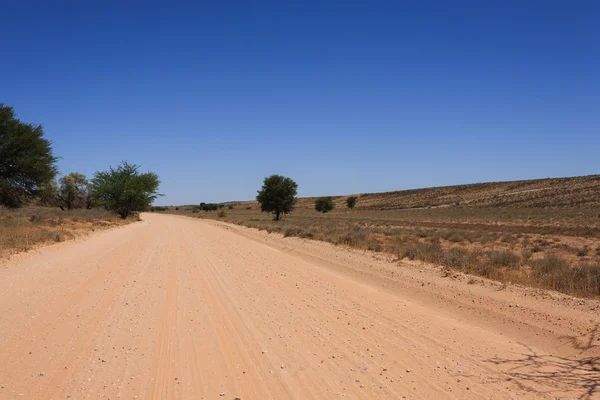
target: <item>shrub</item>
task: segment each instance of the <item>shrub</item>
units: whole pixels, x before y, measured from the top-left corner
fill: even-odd
[[[585,294],[592,294],[596,295],[600,294],[600,265],[590,265],[582,264],[571,268],[566,260],[556,255],[548,254],[542,259],[531,262],[532,271],[538,284],[564,293]]]
[[[423,243],[417,242],[401,247],[398,255],[399,259],[408,258],[411,260],[421,260],[432,263],[438,263],[440,259],[442,254],[442,250],[440,244],[436,242],[427,242]]]
[[[284,231],[284,237],[300,237],[302,233],[302,230],[299,228],[286,228]]]
[[[357,196],[351,196],[346,199],[347,208],[352,209],[354,209],[356,205],[358,198]]]
[[[333,210],[335,208],[335,204],[333,201],[332,197],[322,197],[315,200],[315,210],[319,212],[326,213]]]
[[[468,262],[468,250],[461,248],[455,248],[450,249],[442,254],[440,257],[440,264],[446,266],[456,269],[465,270]]]
[[[561,257],[551,254],[546,254],[543,259],[535,260],[531,262],[532,270],[535,276],[542,277],[546,275],[553,274],[559,271],[563,271],[570,268],[567,261]]]
[[[218,211],[217,215],[219,218],[223,218],[227,217],[227,212],[223,209],[222,209]]]
[[[519,257],[513,253],[509,251],[492,251],[488,253],[490,264],[496,267],[500,267],[517,268],[519,265]]]

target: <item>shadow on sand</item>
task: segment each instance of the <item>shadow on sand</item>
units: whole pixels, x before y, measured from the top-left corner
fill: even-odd
[[[592,331],[588,337],[584,340],[569,336],[561,338],[574,349],[582,351],[578,355],[571,357],[561,357],[537,353],[527,346],[528,352],[523,354],[518,358],[509,359],[495,358],[487,361],[494,364],[508,367],[506,380],[515,382],[522,390],[530,392],[540,392],[536,387],[541,386],[555,388],[546,394],[550,395],[557,391],[573,394],[565,398],[573,398],[572,395],[581,400],[588,400],[600,395],[600,344],[598,336],[600,323]]]

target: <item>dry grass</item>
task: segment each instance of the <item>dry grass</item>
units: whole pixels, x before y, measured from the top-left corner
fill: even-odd
[[[49,243],[60,242],[71,239],[83,234],[124,224],[131,222],[136,219],[122,220],[117,216],[100,209],[63,211],[57,208],[39,207],[32,206],[14,210],[9,210],[5,208],[0,208],[0,259],[16,253],[29,250],[37,246]]]
[[[511,282],[555,290],[570,294],[592,297],[600,296],[600,219],[598,210],[593,207],[544,208],[450,207],[430,209],[378,210],[349,210],[341,208],[327,214],[321,214],[311,209],[300,208],[279,222],[273,221],[270,215],[261,213],[248,202],[235,205],[234,209],[228,211],[225,221],[281,234],[287,237],[307,238],[355,248],[393,254],[399,259],[420,260],[448,268],[505,282]],[[167,211],[201,218],[218,218],[215,212],[192,213],[191,207],[182,206],[177,212],[173,209]],[[544,269],[540,265],[559,258],[562,262]]]

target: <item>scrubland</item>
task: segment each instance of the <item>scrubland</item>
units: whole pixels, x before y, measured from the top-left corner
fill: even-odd
[[[0,258],[4,258],[16,253],[29,250],[43,244],[65,241],[87,233],[125,224],[135,220],[131,218],[126,220],[121,219],[116,215],[102,209],[78,209],[67,211],[63,211],[58,208],[35,206],[28,206],[14,210],[0,208]]]
[[[600,176],[582,177],[513,182],[488,183],[385,193],[359,195],[357,206],[353,211],[345,207],[346,196],[333,197],[337,207],[330,213],[319,213],[314,210],[314,198],[299,199],[296,210],[281,221],[273,221],[271,215],[261,213],[255,201],[226,203],[220,213],[197,211],[191,206],[172,207],[167,211],[202,218],[212,218],[288,236],[319,240],[366,250],[393,254],[399,260],[405,259],[418,260],[441,266],[447,275],[459,271],[496,280],[550,289],[577,296],[596,297],[600,296]]]

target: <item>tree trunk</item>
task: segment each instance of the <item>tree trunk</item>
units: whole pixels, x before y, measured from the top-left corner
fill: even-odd
[[[280,211],[278,210],[276,210],[276,216],[275,221],[279,221],[280,219]]]

